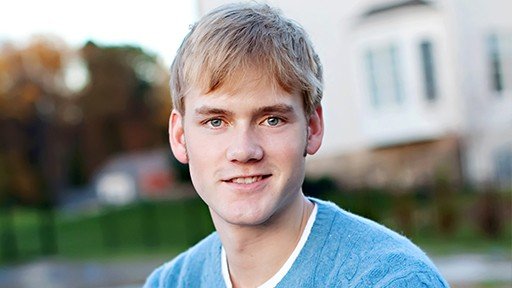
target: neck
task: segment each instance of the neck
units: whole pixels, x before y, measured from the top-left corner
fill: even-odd
[[[290,205],[282,211],[275,214],[264,224],[253,226],[240,226],[223,223],[219,223],[219,219],[213,217],[215,225],[220,237],[227,256],[230,275],[234,287],[255,287],[263,283],[270,278],[282,267],[293,251],[300,239],[313,208],[313,204],[301,193]]]

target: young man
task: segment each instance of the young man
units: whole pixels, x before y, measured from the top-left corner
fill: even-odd
[[[349,213],[331,203],[305,197],[301,189],[305,174],[305,155],[317,153],[323,137],[322,94],[322,67],[305,31],[297,24],[267,5],[250,3],[222,6],[205,16],[193,27],[180,48],[171,68],[171,86],[174,108],[170,117],[170,145],[175,156],[181,163],[188,163],[194,187],[208,206],[216,231],[196,245],[153,272],[144,287],[444,287],[448,286],[426,255],[405,238],[371,221]]]

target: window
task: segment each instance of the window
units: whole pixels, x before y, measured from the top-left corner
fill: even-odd
[[[500,34],[493,33],[488,36],[487,41],[487,46],[489,65],[490,71],[491,89],[496,92],[501,92],[505,90],[512,90],[512,35]]]
[[[424,86],[425,92],[424,90],[425,95],[428,100],[433,101],[437,98],[437,86],[435,74],[435,70],[433,53],[432,42],[427,40],[420,42],[420,47],[421,59],[423,74]]]
[[[368,49],[365,55],[365,59],[367,78],[370,93],[371,103],[376,108],[384,106],[400,105],[403,101],[403,82],[400,64],[400,58],[399,51],[395,45],[389,45],[391,46],[375,49]]]
[[[495,175],[497,184],[499,188],[506,189],[512,189],[512,150],[508,149],[501,149],[496,153],[495,162]]]
[[[488,39],[488,44],[490,62],[492,87],[494,91],[501,92],[503,89],[503,82],[501,69],[502,66],[500,57],[500,53],[498,45],[498,39],[496,34],[491,34]]]

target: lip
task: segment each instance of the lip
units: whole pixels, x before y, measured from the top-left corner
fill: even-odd
[[[226,185],[232,189],[243,192],[247,192],[256,191],[262,188],[267,185],[271,178],[273,174],[250,174],[252,175],[247,175],[231,177],[222,180],[222,183]],[[252,178],[261,178],[253,182],[245,183],[241,179],[240,182],[233,182],[234,179],[239,179],[244,177],[245,179]]]

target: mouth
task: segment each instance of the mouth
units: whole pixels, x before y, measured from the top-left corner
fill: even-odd
[[[238,184],[252,184],[263,180],[271,176],[270,174],[266,175],[262,175],[246,176],[235,177],[227,180],[224,180],[224,182]]]

